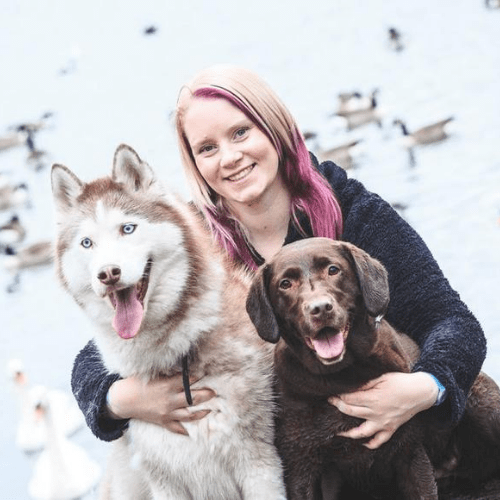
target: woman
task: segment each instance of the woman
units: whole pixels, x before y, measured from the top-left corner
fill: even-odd
[[[457,422],[463,414],[467,394],[484,361],[486,342],[480,325],[450,286],[421,238],[389,205],[331,162],[318,163],[308,152],[294,119],[272,90],[259,78],[247,70],[226,66],[216,66],[202,72],[180,91],[176,116],[176,126],[182,159],[195,203],[206,217],[215,239],[235,259],[254,269],[270,258],[285,244],[310,236],[341,238],[362,248],[385,265],[389,275],[391,300],[386,317],[396,328],[409,334],[420,345],[421,355],[411,374],[389,373],[371,382],[360,391],[330,399],[342,412],[365,420],[362,425],[344,434],[352,438],[372,437],[365,446],[375,449],[389,439],[397,428],[417,413],[428,409],[444,422]],[[131,417],[162,425],[175,432],[186,433],[182,422],[203,418],[205,412],[188,413],[180,378],[161,379],[147,384],[133,378],[123,379],[106,371],[92,340],[76,358],[72,380],[73,391],[92,431],[102,440],[113,440],[120,436]],[[192,391],[195,405],[214,397],[210,389]]]

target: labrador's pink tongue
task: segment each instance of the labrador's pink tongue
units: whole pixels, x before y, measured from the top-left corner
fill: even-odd
[[[134,337],[137,333],[141,324],[143,316],[143,307],[137,297],[137,293],[135,289],[122,291],[115,293],[116,307],[116,312],[112,324],[113,327],[120,337],[124,339],[129,339]]]
[[[336,335],[314,339],[312,341],[314,348],[317,353],[321,358],[328,359],[334,358],[340,355],[342,352],[344,344],[344,340],[342,332],[336,333]]]

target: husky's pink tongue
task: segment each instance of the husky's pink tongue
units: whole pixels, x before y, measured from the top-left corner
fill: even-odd
[[[343,333],[339,331],[336,335],[314,339],[311,339],[313,345],[316,352],[321,358],[328,359],[334,358],[340,355],[343,351],[344,343]]]
[[[115,293],[116,311],[112,324],[113,327],[120,337],[124,339],[129,339],[134,337],[137,333],[140,327],[142,320],[144,311],[142,305],[138,299],[136,290],[134,289],[127,293],[119,292]]]

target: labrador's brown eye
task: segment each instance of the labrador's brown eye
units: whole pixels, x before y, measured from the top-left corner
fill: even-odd
[[[292,285],[291,281],[287,279],[282,279],[279,284],[279,288],[284,289],[289,289]]]
[[[331,275],[335,275],[339,273],[339,268],[333,265],[331,265],[328,269],[328,274]]]

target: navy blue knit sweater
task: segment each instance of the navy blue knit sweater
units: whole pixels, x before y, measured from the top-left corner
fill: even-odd
[[[436,376],[446,388],[448,396],[445,404],[428,410],[444,422],[457,422],[463,413],[468,392],[483,363],[486,353],[486,341],[481,326],[448,282],[422,239],[397,213],[391,206],[377,195],[367,191],[360,182],[348,178],[345,171],[331,162],[324,162],[319,166],[313,156],[313,162],[330,183],[342,208],[344,220],[343,240],[353,243],[383,263],[388,271],[391,298],[386,318],[395,328],[410,335],[420,346],[421,356],[413,371],[426,371]],[[90,341],[78,355],[75,361],[72,376],[72,386],[73,392],[92,432],[100,439],[110,441],[120,437],[127,426],[128,420],[114,420],[105,416],[105,402],[108,389],[120,376],[108,373],[94,342]],[[303,237],[291,226],[285,244]]]

